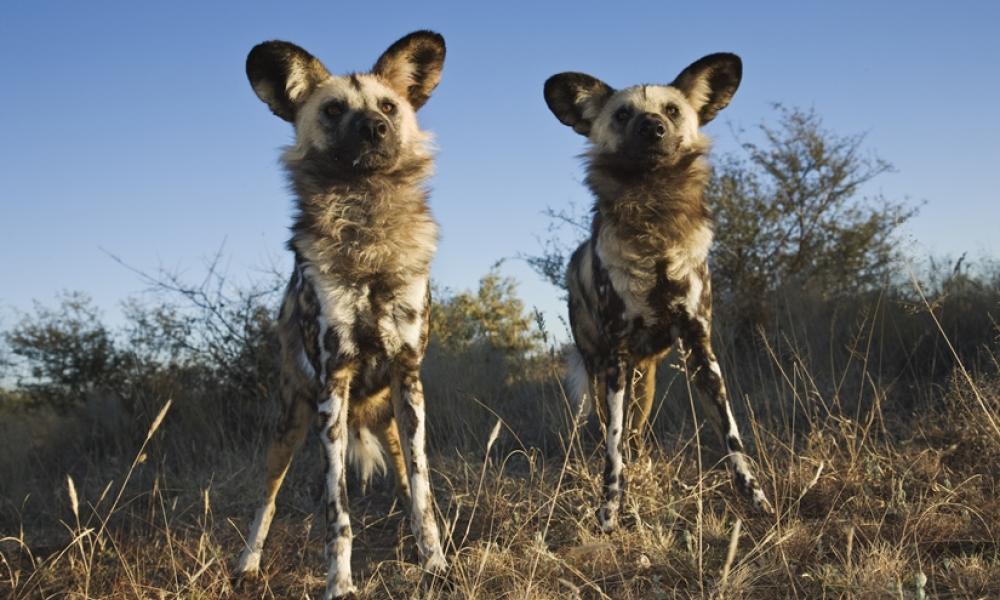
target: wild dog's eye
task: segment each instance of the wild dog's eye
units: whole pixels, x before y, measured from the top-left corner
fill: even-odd
[[[614,118],[617,122],[622,123],[626,122],[630,118],[631,114],[631,110],[626,107],[622,107],[617,110],[614,114]]]
[[[680,110],[678,106],[672,103],[665,105],[664,111],[667,116],[672,119],[676,119],[680,114]]]
[[[324,111],[327,116],[334,119],[338,118],[342,115],[344,111],[343,107],[340,103],[336,102],[331,102],[324,107]]]
[[[380,105],[380,109],[383,113],[387,115],[391,115],[395,113],[397,107],[394,103],[388,100],[384,100]]]

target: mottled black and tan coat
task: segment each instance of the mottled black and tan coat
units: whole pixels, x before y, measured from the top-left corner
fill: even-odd
[[[718,363],[711,347],[711,286],[707,258],[713,235],[711,215],[702,195],[711,173],[705,158],[710,142],[699,129],[729,103],[743,76],[740,58],[731,54],[713,54],[690,65],[670,85],[639,85],[617,90],[582,72],[553,75],[545,84],[545,101],[559,120],[590,140],[586,158],[586,183],[596,198],[591,235],[572,255],[567,272],[570,323],[576,347],[570,362],[571,391],[581,415],[588,415],[595,399],[606,431],[606,461],[603,484],[604,500],[597,517],[603,531],[614,529],[625,487],[623,450],[626,442],[637,448],[655,396],[655,367],[677,341],[683,346],[693,380],[707,406],[707,412],[722,437],[738,488],[762,511],[771,509],[748,465]]]
[[[398,40],[380,57],[370,72],[335,77],[314,57],[294,44],[276,41],[257,45],[247,57],[247,74],[254,90],[276,115],[295,124],[295,143],[284,151],[283,160],[296,200],[297,209],[289,245],[296,261],[280,312],[283,416],[267,455],[265,493],[237,568],[240,573],[256,572],[275,506],[275,499],[292,458],[311,427],[317,427],[325,451],[326,551],[329,562],[325,599],[355,594],[351,576],[352,537],[346,486],[346,463],[355,462],[363,480],[385,466],[384,451],[390,458],[400,493],[408,499],[412,529],[424,567],[436,571],[446,567],[433,507],[425,445],[425,410],[419,370],[427,342],[430,301],[429,266],[437,245],[437,227],[427,207],[425,184],[433,169],[427,134],[418,127],[415,112],[424,104],[439,81],[445,54],[444,38],[434,32],[419,31]]]

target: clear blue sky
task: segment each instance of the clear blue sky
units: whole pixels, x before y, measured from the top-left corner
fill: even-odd
[[[291,203],[277,161],[279,148],[291,139],[291,126],[272,116],[251,91],[244,74],[245,53],[257,42],[275,38],[291,40],[317,54],[333,71],[364,69],[395,39],[416,28],[432,28],[445,35],[449,50],[441,86],[419,116],[441,146],[431,203],[444,235],[432,276],[454,290],[471,287],[496,259],[538,250],[537,237],[545,235],[544,207],[590,202],[580,183],[582,139],[552,118],[542,99],[542,82],[563,69],[588,71],[617,86],[670,79],[689,62],[711,51],[735,51],[745,59],[744,82],[730,107],[709,127],[719,152],[734,148],[727,124],[748,127],[771,115],[770,102],[813,108],[839,133],[869,132],[868,143],[899,170],[880,179],[870,191],[928,201],[909,229],[918,252],[998,254],[1000,172],[1000,4],[907,2],[741,3],[509,2],[401,3],[3,2],[0,18],[0,325],[10,325],[14,309],[29,309],[32,299],[48,301],[61,289],[86,290],[114,318],[117,302],[143,288],[137,278],[107,257],[102,248],[140,268],[177,267],[197,277],[204,259],[224,242],[230,275],[237,280],[255,276],[255,269],[274,260],[286,265],[285,243]],[[519,279],[525,301],[561,315],[557,292],[515,260],[503,269]]]

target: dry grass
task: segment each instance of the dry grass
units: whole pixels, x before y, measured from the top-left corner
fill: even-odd
[[[736,496],[711,444],[699,453],[695,439],[706,432],[692,428],[685,387],[666,369],[666,408],[659,414],[649,455],[629,465],[625,526],[611,535],[598,534],[594,516],[602,463],[592,427],[577,432],[560,426],[562,396],[556,372],[514,383],[487,360],[469,356],[461,365],[441,359],[428,367],[435,489],[452,567],[443,578],[431,578],[416,567],[414,543],[387,484],[353,500],[355,579],[366,598],[422,598],[991,598],[1000,596],[1000,441],[993,424],[1000,413],[1000,383],[993,377],[961,371],[943,385],[926,384],[917,403],[889,399],[898,391],[878,377],[870,338],[859,328],[847,362],[820,378],[801,344],[767,348],[749,374],[728,357],[730,379],[756,382],[733,387],[738,398],[769,396],[766,403],[736,402],[764,486],[778,513],[772,517],[755,516]],[[312,448],[301,454],[282,493],[259,580],[233,590],[230,572],[256,501],[262,455],[259,442],[193,428],[201,409],[193,401],[146,411],[141,431],[98,451],[84,451],[85,430],[41,420],[56,439],[23,437],[5,447],[1,474],[23,478],[4,490],[0,518],[0,596],[15,598],[301,598],[318,596],[323,585],[322,526],[315,494],[319,468]],[[52,446],[72,447],[78,455],[49,460],[33,456]]]
[[[994,597],[1000,593],[1000,553],[995,530],[1000,524],[997,470],[1000,446],[970,393],[956,385],[948,395],[947,411],[931,416],[905,440],[892,441],[876,411],[859,421],[835,416],[813,424],[811,433],[793,447],[771,432],[756,430],[762,478],[779,514],[774,518],[755,517],[736,501],[724,470],[708,468],[700,478],[690,439],[679,438],[631,466],[627,507],[632,523],[613,535],[596,534],[593,512],[598,491],[600,460],[578,445],[562,459],[527,448],[504,453],[436,457],[436,489],[442,521],[450,531],[452,568],[445,579],[429,579],[413,563],[413,545],[399,509],[385,517],[391,495],[385,489],[352,502],[357,535],[356,578],[369,597],[407,597],[448,598],[889,597],[915,597],[917,577],[926,576],[926,591],[934,597]],[[312,502],[303,490],[288,490],[272,533],[259,586],[232,592],[229,569],[255,498],[243,480],[258,469],[254,465],[200,490],[155,475],[150,488],[138,492],[128,486],[129,473],[94,497],[79,496],[71,479],[55,491],[65,511],[62,535],[13,532],[3,540],[0,577],[12,598],[127,598],[306,597],[323,587],[322,541]],[[1000,403],[995,387],[987,387],[985,398],[994,411]],[[140,449],[133,467],[143,464],[145,449]]]

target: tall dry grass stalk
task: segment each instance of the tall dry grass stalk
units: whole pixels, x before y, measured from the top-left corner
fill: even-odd
[[[994,411],[989,408],[979,389],[959,355],[937,316],[934,308],[928,300],[919,281],[911,268],[909,272],[913,286],[927,310],[949,351],[955,360],[957,368],[973,393],[985,417],[991,426],[999,441],[1000,439],[1000,431]]]

